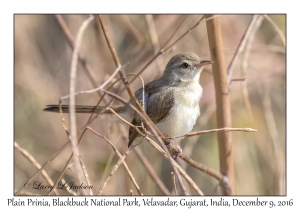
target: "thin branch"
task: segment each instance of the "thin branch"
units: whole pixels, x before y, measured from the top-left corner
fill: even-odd
[[[191,132],[182,136],[170,137],[171,138],[176,138],[189,137],[197,135],[205,134],[215,132],[226,131],[224,132],[235,131],[252,132],[257,132],[257,130],[250,128],[229,128],[225,127],[223,128],[215,129],[199,131]]]
[[[79,181],[83,183],[84,179],[84,175],[80,164],[79,157],[79,149],[77,146],[77,130],[76,125],[75,104],[75,94],[74,96],[75,91],[76,77],[77,70],[78,54],[84,32],[88,25],[94,18],[95,17],[91,16],[83,22],[78,31],[75,41],[74,51],[73,52],[71,65],[70,80],[70,84],[69,88],[70,94],[70,102],[69,100],[70,112],[69,118],[70,124],[70,132],[69,139],[70,139],[72,143],[73,159],[75,167],[75,168]],[[85,190],[82,190],[82,191],[85,196]]]

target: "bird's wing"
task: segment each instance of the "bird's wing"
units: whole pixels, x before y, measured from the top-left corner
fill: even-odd
[[[173,107],[174,103],[174,97],[172,92],[170,91],[163,91],[165,92],[155,93],[149,96],[149,99],[147,104],[147,108],[146,112],[147,114],[155,124],[159,122],[165,118],[165,117],[169,115],[172,107]]]
[[[162,86],[158,84],[154,83],[157,81],[152,81],[154,82],[149,83],[145,86],[144,105],[146,113],[155,124],[159,122],[167,116],[170,112],[170,111],[174,104],[174,88],[172,87]],[[141,104],[143,91],[144,90],[140,89],[136,92],[136,96],[138,100],[139,100]]]
[[[129,134],[128,139],[129,137],[128,148],[129,148],[133,141],[137,138],[139,134],[135,128],[131,127],[129,129]],[[140,126],[141,124],[140,120],[137,118],[133,118],[132,122],[130,123],[133,124],[135,126]]]
[[[159,122],[163,119],[169,114],[170,114],[170,111],[174,104],[174,91],[172,87],[168,86],[164,86],[158,83],[157,84],[157,80],[155,80],[151,82],[147,84],[146,83],[144,90],[141,87],[140,89],[136,91],[135,95],[138,100],[142,106],[143,96],[143,91],[144,93],[144,103],[145,111],[150,118],[155,124]],[[130,146],[135,139],[139,135],[135,128],[130,127],[129,132],[129,140],[128,147]],[[136,126],[140,126],[141,125],[141,121],[139,116],[135,116],[132,121],[131,123]]]

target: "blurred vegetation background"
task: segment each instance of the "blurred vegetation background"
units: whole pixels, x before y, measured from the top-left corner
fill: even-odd
[[[249,127],[259,130],[255,133],[232,132],[236,185],[237,195],[285,195],[286,145],[286,51],[278,34],[270,22],[263,18],[255,36],[247,58],[243,52],[231,78],[248,78],[244,81],[232,82],[230,94],[231,100],[232,127]],[[15,67],[14,78],[14,133],[15,141],[28,152],[42,165],[69,140],[63,129],[59,115],[42,111],[46,104],[57,104],[59,97],[69,94],[69,75],[71,63],[72,51],[54,15],[14,15],[15,40],[14,45],[14,63]],[[122,64],[129,63],[125,68],[125,73],[137,73],[170,37],[182,21],[186,15],[122,15],[104,15],[104,18]],[[80,145],[80,151],[95,193],[119,158],[105,141],[90,132],[86,132]],[[80,50],[93,71],[97,85],[102,84],[116,69],[97,18],[95,18],[85,31]],[[160,76],[172,55],[189,51],[196,53],[201,59],[210,59],[206,25],[204,21],[170,49],[153,62],[142,75],[144,81],[148,82]],[[217,134],[212,133],[188,138],[181,143],[184,153],[193,159],[209,167],[219,170]],[[220,15],[223,39],[227,65],[229,64],[252,16],[253,15]],[[211,66],[207,66],[201,76],[201,84],[204,90],[203,96],[200,102],[201,114],[193,131],[216,128],[215,103],[215,94]],[[122,154],[127,150],[126,140],[129,128],[115,121],[111,116],[101,116],[90,126],[113,142]],[[172,167],[168,161],[145,141],[138,145],[170,192],[173,188],[171,178]],[[131,151],[126,161],[144,195],[162,195],[135,154]],[[113,176],[104,191],[104,195],[128,195],[131,188],[136,196],[137,193],[122,165]],[[217,180],[177,159],[178,161],[204,193],[206,195],[219,195],[220,191],[216,188],[218,184]],[[17,190],[38,170],[15,149],[14,170],[14,189]],[[71,153],[71,146],[68,146],[46,169],[51,178],[56,181]],[[89,15],[62,15],[74,38],[75,38],[78,28]],[[79,62],[77,75],[76,90],[86,90],[94,88]],[[176,34],[174,40],[195,24],[203,15],[190,15]],[[95,105],[99,99],[99,95],[95,93],[76,97],[76,103],[83,105]],[[286,15],[269,15],[284,34],[286,27]],[[77,180],[74,167],[71,164],[64,178],[68,182]],[[90,115],[86,114],[77,114],[77,128],[84,126]],[[46,196],[49,190],[24,189],[25,191]],[[142,85],[138,79],[131,85],[134,91]],[[124,86],[120,82],[111,90],[116,93]],[[39,175],[34,179],[47,185],[46,181]],[[248,98],[243,95],[243,82],[248,92]],[[59,190],[60,195],[68,195],[67,191]],[[125,91],[121,96],[130,99]],[[191,194],[195,194],[194,189],[189,189]],[[105,102],[111,99],[106,95]]]

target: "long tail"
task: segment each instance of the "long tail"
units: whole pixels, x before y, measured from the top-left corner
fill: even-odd
[[[75,112],[78,113],[98,113],[102,110],[105,108],[102,106],[95,106],[79,105],[75,105]],[[59,105],[48,105],[42,110],[45,111],[54,112],[59,113]],[[62,105],[62,112],[65,113],[69,113],[69,105]],[[114,111],[121,113],[119,112],[125,111],[125,107],[117,107],[112,109],[116,110]],[[107,110],[102,114],[110,114],[112,113],[108,110]]]

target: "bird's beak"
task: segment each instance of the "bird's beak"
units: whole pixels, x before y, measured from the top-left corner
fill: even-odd
[[[201,60],[200,63],[197,64],[196,67],[200,67],[211,64],[214,62],[210,60]]]

